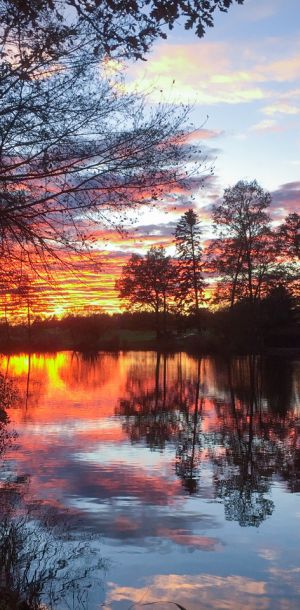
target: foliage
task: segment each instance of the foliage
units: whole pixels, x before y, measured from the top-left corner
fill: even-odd
[[[161,312],[165,318],[169,305],[169,299],[173,297],[176,274],[176,269],[169,256],[167,256],[163,247],[152,247],[144,257],[136,254],[133,254],[123,269],[122,276],[116,283],[116,287],[119,292],[119,297],[125,301],[125,306],[134,310],[146,310],[155,312],[156,320],[157,332],[159,332],[159,322]]]
[[[27,81],[15,76],[12,66],[6,66],[0,79],[3,90],[1,118],[0,177],[0,235],[2,256],[20,266],[20,262],[33,264],[37,258],[45,264],[57,245],[56,256],[61,261],[64,248],[84,248],[90,238],[88,225],[103,221],[111,211],[118,213],[120,219],[127,207],[133,207],[161,194],[166,187],[171,188],[183,174],[177,167],[181,158],[180,145],[182,139],[181,122],[186,115],[186,108],[179,112],[160,107],[156,111],[146,113],[142,99],[119,93],[113,84],[107,81],[93,68],[83,70],[82,65],[73,70],[55,69],[50,73],[33,73]],[[122,225],[122,220],[117,220],[117,225]]]
[[[216,229],[219,233],[219,238],[212,241],[209,256],[213,271],[221,277],[220,293],[219,297],[229,302],[231,307],[240,299],[245,298],[252,303],[261,298],[266,292],[267,287],[270,283],[272,276],[276,277],[274,265],[276,252],[276,244],[273,238],[270,226],[270,218],[268,214],[268,209],[271,199],[270,194],[262,189],[255,180],[251,182],[239,181],[235,186],[225,189],[222,202],[213,205],[213,218]]]
[[[50,54],[55,58],[65,53],[71,54],[79,46],[83,47],[90,58],[96,58],[105,54],[112,56],[140,59],[144,57],[154,41],[159,37],[166,38],[166,31],[173,29],[174,25],[180,21],[184,23],[185,29],[193,29],[198,37],[203,37],[206,27],[213,27],[215,11],[227,12],[233,3],[243,4],[244,0],[193,0],[189,3],[179,0],[168,2],[161,0],[112,0],[105,2],[101,0],[0,0],[0,24],[5,42],[21,38],[26,49],[25,59],[28,59],[28,47],[37,55]]]
[[[280,250],[286,255],[300,259],[300,215],[297,213],[290,213],[285,219],[279,228],[278,234]]]

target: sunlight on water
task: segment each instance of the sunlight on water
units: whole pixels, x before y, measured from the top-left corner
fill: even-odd
[[[71,532],[90,532],[96,556],[107,559],[107,572],[102,572],[103,588],[91,587],[74,608],[127,610],[135,603],[137,608],[148,602],[159,602],[158,608],[171,608],[170,602],[180,603],[186,610],[228,608],[238,610],[297,610],[300,604],[300,575],[299,558],[300,536],[300,362],[275,358],[257,359],[246,357],[227,362],[210,358],[197,359],[182,353],[168,356],[151,352],[88,355],[66,352],[49,355],[13,355],[1,359],[3,406],[10,420],[9,425],[3,415],[0,438],[4,472],[10,472],[9,494],[16,486],[28,505],[51,507],[57,521],[65,519]],[[71,599],[58,602],[54,610],[64,608]],[[7,484],[3,473],[2,495],[7,497]]]

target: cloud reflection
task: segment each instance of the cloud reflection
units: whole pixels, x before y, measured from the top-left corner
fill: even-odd
[[[175,601],[189,610],[216,610],[216,608],[240,610],[266,610],[271,607],[267,594],[267,585],[265,581],[235,576],[220,577],[209,574],[204,574],[192,576],[186,575],[169,574],[156,576],[143,587],[122,587],[110,582],[107,604],[119,609],[128,608],[129,604],[136,604],[136,608],[142,608],[143,604],[157,602],[159,610],[170,610],[171,606],[168,602]],[[123,602],[123,604],[114,606],[117,602]]]

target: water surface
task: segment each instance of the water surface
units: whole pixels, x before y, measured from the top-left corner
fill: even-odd
[[[23,494],[33,503],[52,508],[57,516],[63,515],[71,529],[91,534],[96,554],[108,560],[102,591],[93,586],[82,602],[88,610],[104,608],[123,610],[159,600],[159,608],[171,608],[167,601],[177,602],[189,610],[231,609],[240,610],[299,610],[300,599],[300,360],[240,358],[229,362],[207,358],[198,359],[183,353],[169,356],[152,352],[103,353],[96,357],[65,352],[52,355],[20,355],[2,358],[1,367],[4,381],[12,378],[18,394],[7,406],[11,429],[19,435],[5,453],[3,472],[12,474],[23,487]],[[56,608],[65,607],[60,601]]]

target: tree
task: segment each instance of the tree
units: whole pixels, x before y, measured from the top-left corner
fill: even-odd
[[[178,21],[183,22],[185,29],[194,29],[197,36],[202,38],[206,27],[213,27],[215,11],[227,12],[233,3],[243,4],[244,0],[193,0],[188,3],[182,0],[167,2],[160,0],[111,0],[107,2],[100,0],[0,0],[0,25],[5,43],[13,41],[22,41],[25,50],[25,57],[28,57],[28,46],[40,57],[45,53],[56,58],[66,52],[70,55],[77,47],[84,47],[86,54],[93,59],[105,55],[123,57],[143,58],[156,38],[167,38],[166,29],[171,30]]]
[[[283,223],[280,226],[278,232],[279,242],[279,246],[281,250],[284,254],[290,258],[300,259],[300,215],[297,213],[290,213],[285,219]]]
[[[270,218],[267,211],[271,201],[271,197],[255,180],[251,182],[239,181],[235,186],[225,189],[222,201],[213,207],[213,218],[216,229],[219,233],[219,238],[212,241],[209,254],[213,271],[219,275],[222,283],[221,290],[222,297],[229,301],[231,307],[241,298],[246,299],[252,304],[261,298],[265,291],[267,282],[274,273],[274,264],[276,256],[276,244],[270,226]]]
[[[179,164],[182,160],[179,148],[183,140],[182,121],[186,115],[186,109],[179,115],[161,107],[155,112],[146,111],[142,100],[122,94],[120,85],[103,79],[106,57],[142,58],[158,36],[166,37],[165,28],[171,28],[182,16],[185,20],[185,28],[195,28],[197,36],[202,36],[206,27],[213,26],[214,13],[218,10],[226,12],[234,1],[241,5],[244,0],[209,0],[205,3],[195,0],[187,5],[179,0],[171,4],[158,0],[107,2],[94,0],[0,0],[1,63],[0,70],[0,85],[2,100],[0,123],[0,254],[5,267],[9,264],[10,272],[18,274],[21,260],[23,266],[41,274],[41,264],[50,271],[49,257],[65,262],[65,249],[76,249],[80,252],[92,240],[88,230],[91,222],[106,220],[112,211],[118,214],[116,225],[122,225],[124,212],[127,208],[158,197],[185,175]]]
[[[175,234],[176,247],[179,264],[178,268],[179,272],[178,298],[180,302],[187,306],[198,316],[200,303],[202,299],[204,282],[202,272],[202,260],[201,231],[196,213],[190,208],[180,219],[176,227]]]
[[[134,311],[145,310],[155,312],[157,336],[160,336],[160,319],[162,314],[163,322],[163,329],[165,332],[166,326],[166,315],[168,310],[170,298],[172,299],[174,291],[174,284],[176,276],[176,269],[170,257],[166,255],[164,247],[151,247],[145,257],[135,254],[133,254],[123,269],[121,277],[116,283],[116,287],[119,292],[119,296],[125,303],[126,308]]]
[[[300,215],[296,213],[290,213],[285,219],[278,229],[278,244],[279,254],[282,259],[281,268],[286,279],[285,283],[291,293],[299,302],[300,294]]]
[[[66,248],[77,248],[80,252],[89,241],[88,228],[96,223],[111,220],[110,212],[117,212],[117,226],[123,225],[125,211],[162,195],[164,191],[184,177],[179,165],[181,156],[180,147],[184,135],[180,125],[186,114],[186,109],[170,114],[170,110],[161,106],[153,111],[145,110],[143,99],[120,93],[115,84],[105,80],[96,67],[85,68],[81,65],[68,70],[49,64],[49,72],[40,72],[37,62],[22,78],[14,72],[14,66],[5,65],[0,82],[3,91],[2,96],[0,152],[0,245],[2,259],[7,260],[18,269],[21,256],[24,264],[34,265],[35,259],[47,265],[49,255],[55,254],[57,260],[62,260]]]
[[[161,106],[151,110],[143,97],[124,93],[118,78],[106,77],[105,40],[111,50],[130,56],[127,46],[132,44],[126,37],[130,30],[130,3],[105,3],[70,0],[61,1],[35,0],[0,0],[1,61],[0,82],[2,101],[0,117],[0,253],[3,268],[9,267],[9,274],[19,275],[20,263],[28,274],[33,270],[39,274],[52,269],[53,257],[58,263],[66,262],[65,250],[76,250],[81,253],[85,247],[93,247],[92,234],[96,223],[111,223],[121,229],[127,210],[156,199],[186,177],[182,166],[184,145],[186,108],[177,111]],[[143,9],[142,3],[136,7],[137,12]]]

